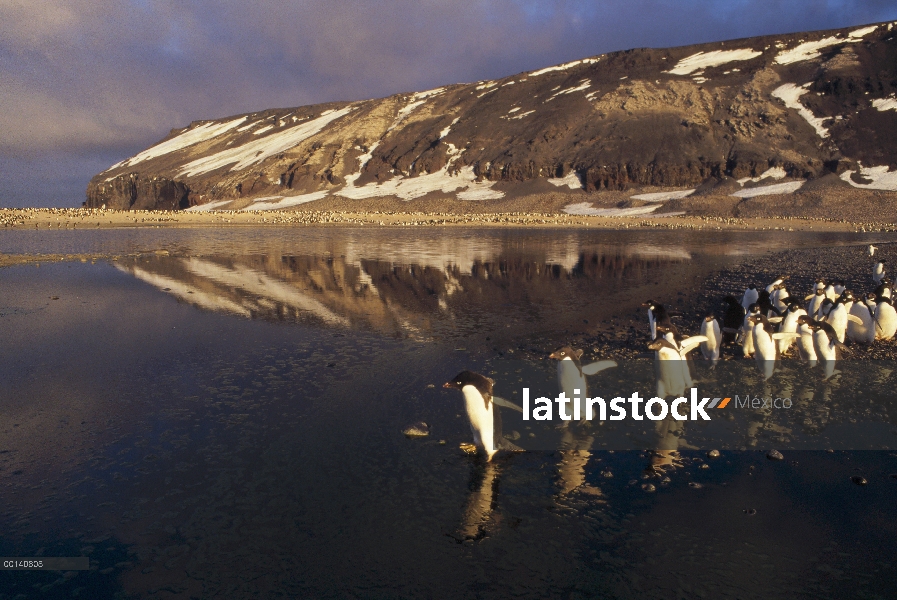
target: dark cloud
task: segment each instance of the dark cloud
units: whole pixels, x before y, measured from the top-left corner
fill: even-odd
[[[897,18],[897,5],[890,1],[784,0],[566,0],[544,1],[520,0],[192,0],[64,0],[55,1],[0,0],[0,195],[0,205],[14,204],[6,190],[21,186],[7,179],[27,176],[17,169],[57,160],[86,169],[71,185],[78,192],[60,195],[54,187],[53,197],[80,197],[99,160],[114,162],[143,148],[191,120],[218,117],[265,108],[374,97],[457,82],[493,78],[610,51],[644,46],[663,47],[774,33],[851,26]],[[59,204],[37,182],[34,202]]]

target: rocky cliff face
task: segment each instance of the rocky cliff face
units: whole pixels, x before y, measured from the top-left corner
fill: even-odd
[[[544,179],[564,190],[624,190],[639,186],[696,187],[712,179],[755,180],[766,178],[814,179],[835,172],[850,186],[897,190],[897,98],[897,24],[884,23],[859,28],[754,38],[670,49],[640,49],[603,55],[509,77],[365,101],[269,110],[193,124],[173,131],[161,142],[95,176],[87,188],[87,206],[125,208],[189,208],[289,207],[330,197],[349,199],[395,197],[407,200],[438,194],[463,200],[485,200],[512,193],[516,184]]]

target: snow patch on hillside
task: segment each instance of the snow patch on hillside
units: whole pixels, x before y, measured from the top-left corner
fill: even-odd
[[[783,194],[793,193],[802,187],[805,181],[800,181],[788,182],[758,187],[739,190],[729,195],[731,196],[745,198],[750,198],[764,195]]]
[[[826,48],[842,44],[859,42],[867,35],[877,29],[877,26],[870,26],[850,32],[847,38],[831,37],[824,38],[816,41],[802,43],[795,47],[789,50],[784,50],[777,55],[774,62],[781,65],[786,65],[813,59],[817,58],[821,56],[820,51]]]
[[[545,74],[550,72],[563,71],[581,65],[592,64],[598,62],[599,58],[589,58],[585,59],[574,61],[560,65],[549,67],[531,73],[527,76],[533,77]]]
[[[318,118],[295,125],[277,133],[192,161],[183,166],[178,174],[180,176],[193,176],[209,172],[232,164],[231,171],[241,170],[268,158],[286,151],[321,131],[327,125],[352,111],[352,105],[338,110],[331,109],[323,112]]]
[[[583,189],[583,184],[579,176],[576,171],[572,171],[563,178],[548,178],[547,181],[551,184],[558,187],[563,187],[565,186],[571,189]]]
[[[752,178],[742,178],[737,180],[739,184],[743,185],[748,182],[755,182],[755,183],[767,178],[771,178],[777,180],[785,178],[787,175],[783,167],[773,167],[763,172],[760,176]]]
[[[435,173],[423,174],[413,177],[407,177],[399,176],[381,183],[374,182],[360,187],[344,187],[333,194],[351,199],[362,199],[389,196],[396,196],[405,200],[411,200],[433,192],[451,193],[466,187],[468,200],[474,196],[471,192],[478,191],[482,194],[494,185],[493,181],[478,181],[472,166],[463,167],[457,174],[450,174],[449,169],[453,161],[451,159],[447,165]],[[492,194],[491,198],[503,197],[503,192],[491,190]]]
[[[880,111],[893,110],[897,111],[897,98],[892,96],[888,98],[880,99],[873,100],[872,105],[875,108]]]
[[[586,90],[591,86],[591,81],[587,79],[583,79],[578,86],[561,90],[557,92],[547,99],[545,103],[549,102],[559,96]]]
[[[328,196],[328,190],[323,190],[306,194],[290,196],[276,196],[256,198],[252,204],[240,210],[244,211],[279,210],[322,199]]]
[[[864,168],[860,166],[859,175],[866,179],[871,180],[871,183],[866,184],[854,182],[851,177],[855,171],[847,171],[841,174],[841,179],[853,186],[857,188],[879,190],[897,191],[897,171],[889,172],[889,167],[885,165]]]
[[[211,211],[216,210],[220,207],[228,204],[232,202],[232,200],[228,199],[226,200],[222,200],[214,201],[204,204],[200,205],[196,205],[185,209],[185,212],[207,212]]]
[[[567,205],[563,208],[563,212],[567,214],[581,216],[594,216],[617,217],[646,215],[651,213],[658,209],[660,205],[626,208],[593,208],[591,201]]]
[[[184,132],[168,140],[156,145],[110,167],[107,171],[122,166],[129,166],[174,152],[221,135],[243,123],[248,117],[242,117],[225,123],[205,123]]]
[[[794,109],[812,126],[820,137],[825,138],[829,137],[829,133],[822,123],[827,119],[815,117],[812,112],[800,103],[799,98],[808,92],[806,88],[811,84],[809,83],[799,86],[791,83],[787,83],[775,89],[771,94],[772,96],[780,99],[785,103],[786,107]]]
[[[708,52],[700,52],[680,60],[672,70],[666,72],[677,75],[688,75],[694,72],[710,67],[714,67],[731,62],[749,60],[761,55],[763,53],[749,48],[747,49],[725,50],[720,50]]]
[[[631,199],[640,200],[650,202],[662,202],[675,199],[680,199],[688,196],[693,193],[696,189],[688,189],[688,190],[660,192],[640,194],[632,196]]]

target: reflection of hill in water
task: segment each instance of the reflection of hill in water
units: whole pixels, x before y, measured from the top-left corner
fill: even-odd
[[[643,285],[672,265],[686,262],[691,256],[683,249],[640,248],[635,250],[613,246],[608,248],[594,247],[578,252],[573,248],[533,254],[481,249],[457,256],[445,253],[421,256],[423,264],[411,262],[415,255],[402,252],[388,259],[363,258],[355,248],[346,248],[346,254],[217,256],[207,257],[152,257],[119,262],[119,268],[198,308],[264,320],[315,323],[342,328],[359,328],[394,334],[427,335],[447,326],[460,335],[514,321],[517,332],[525,323],[564,327],[569,319],[584,311],[595,312],[595,307],[615,293]]]

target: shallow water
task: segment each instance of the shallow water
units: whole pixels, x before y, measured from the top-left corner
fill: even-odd
[[[619,597],[864,598],[893,596],[897,524],[897,455],[883,447],[895,430],[885,365],[877,365],[879,403],[838,404],[819,417],[826,396],[795,367],[791,385],[814,388],[798,417],[747,419],[718,459],[707,459],[707,432],[646,428],[625,433],[626,444],[607,446],[612,425],[559,430],[503,410],[505,431],[517,431],[524,454],[500,454],[491,464],[459,452],[471,436],[460,395],[440,385],[463,368],[493,374],[497,391],[519,402],[522,383],[551,392],[554,365],[534,359],[533,340],[557,339],[630,315],[647,296],[670,297],[744,257],[775,249],[889,241],[880,235],[646,231],[569,233],[555,230],[389,230],[313,229],[116,230],[91,232],[2,232],[0,253],[104,253],[109,259],[0,269],[0,556],[90,556],[91,572],[0,573],[0,598],[104,597]],[[832,434],[859,421],[881,427],[858,443],[855,434]],[[421,419],[432,427],[429,438],[405,439],[401,429]],[[781,462],[764,458],[772,442],[786,454]],[[599,387],[626,379],[608,372],[595,378]],[[868,486],[854,485],[851,476],[865,476]],[[816,438],[819,422],[830,435]]]

